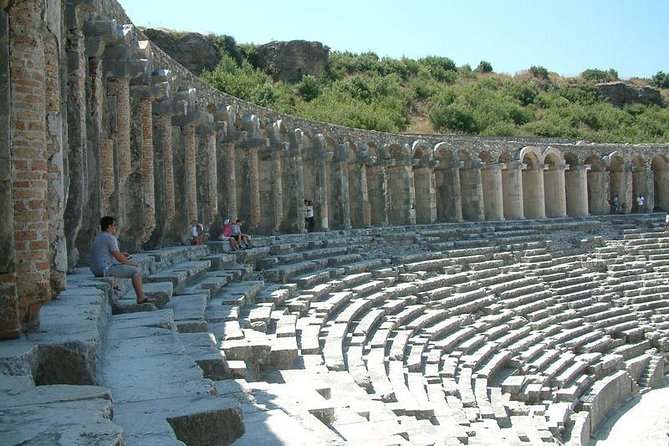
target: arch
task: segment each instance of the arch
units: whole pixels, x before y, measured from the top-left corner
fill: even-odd
[[[481,162],[477,155],[466,149],[458,149],[457,156],[461,163],[458,177],[460,185],[461,203],[461,215],[464,220],[473,221],[482,221],[485,217],[482,182],[481,175]]]
[[[563,217],[567,216],[566,205],[565,168],[562,152],[553,147],[549,147],[543,151],[544,203],[546,217],[553,217],[551,218]]]
[[[519,157],[526,168],[522,172],[523,208],[524,215],[528,218],[545,218],[544,184],[543,165],[543,156],[540,150],[536,147],[525,147],[519,152]]]
[[[415,192],[416,222],[422,224],[427,224],[435,222],[437,217],[435,174],[433,167],[432,148],[424,141],[415,141],[412,148],[413,156],[413,175]]]
[[[651,165],[651,169],[654,179],[653,183],[654,203],[652,207],[653,211],[669,211],[669,171],[668,173],[669,157],[664,154],[657,154],[652,158]]]
[[[649,193],[652,189],[652,174],[649,170],[645,159],[640,154],[632,157],[630,164],[631,164],[632,174],[632,204],[631,211],[637,213],[647,212],[648,208],[647,206],[650,198]]]
[[[388,223],[388,207],[387,202],[388,198],[387,191],[387,170],[385,162],[389,157],[385,146],[378,147],[374,142],[370,142],[365,145],[367,152],[367,161],[365,164],[365,172],[369,197],[370,219],[370,224],[374,226],[386,226]]]
[[[625,213],[629,211],[630,206],[632,199],[632,184],[631,167],[626,161],[622,155],[616,151],[610,154],[603,159],[608,166],[609,176],[609,198],[611,206],[610,212],[614,213]]]

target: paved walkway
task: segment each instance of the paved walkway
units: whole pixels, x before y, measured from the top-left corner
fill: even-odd
[[[604,423],[601,429],[597,440],[592,442],[592,446],[669,446],[669,386],[651,391],[640,397],[636,397],[623,406]]]

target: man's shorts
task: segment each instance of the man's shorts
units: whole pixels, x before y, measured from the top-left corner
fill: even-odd
[[[109,271],[109,275],[113,277],[120,278],[132,278],[136,275],[140,273],[139,268],[131,265],[117,264],[110,267]]]

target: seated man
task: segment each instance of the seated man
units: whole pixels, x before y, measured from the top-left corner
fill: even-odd
[[[102,277],[131,278],[133,287],[136,295],[136,300],[138,304],[149,303],[155,301],[146,297],[143,293],[142,279],[139,264],[132,262],[129,258],[129,254],[125,252],[120,252],[116,235],[118,228],[115,218],[110,216],[105,216],[100,221],[101,233],[96,236],[92,243],[90,250],[90,271],[97,277]]]
[[[241,231],[241,226],[245,221],[238,219],[236,221],[232,226],[231,234],[233,238],[235,238],[237,242],[240,247],[243,243],[243,248],[249,248],[250,246],[249,240],[249,236]]]
[[[232,227],[232,223],[231,225],[230,219],[225,219],[224,222],[223,227],[219,236],[219,240],[224,241],[229,241],[231,249],[234,251],[238,250],[238,244],[236,238],[231,236]]]

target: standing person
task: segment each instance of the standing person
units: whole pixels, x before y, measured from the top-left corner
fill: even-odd
[[[669,214],[668,212],[665,216],[665,232],[669,232]]]
[[[234,237],[239,247],[243,244],[243,248],[246,249],[250,247],[249,236],[241,231],[241,225],[245,222],[238,218],[235,223],[232,225],[231,232],[233,239]]]
[[[314,224],[314,211],[313,202],[310,200],[305,200],[306,209],[305,210],[305,225],[308,232],[313,232]]]
[[[149,303],[153,303],[154,299],[147,298],[143,293],[143,288],[141,272],[139,266],[136,262],[131,261],[127,252],[120,252],[116,235],[118,230],[118,226],[115,218],[110,216],[104,216],[100,221],[101,233],[96,236],[91,245],[90,252],[90,269],[96,278],[106,276],[120,278],[131,278],[136,297],[137,304]]]
[[[640,213],[644,213],[645,198],[643,195],[639,195],[637,199],[638,212]]]

